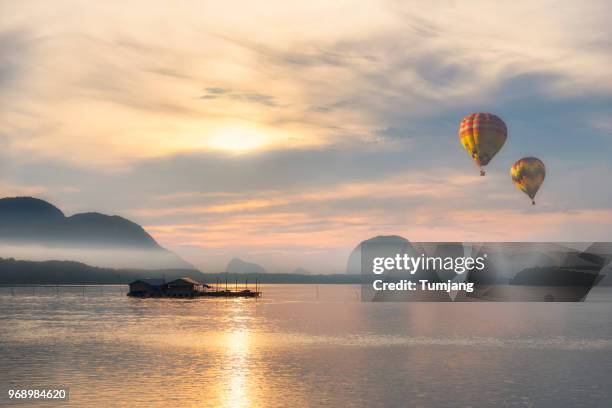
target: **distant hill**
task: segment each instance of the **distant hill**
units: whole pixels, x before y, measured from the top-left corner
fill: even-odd
[[[174,253],[163,248],[139,225],[127,219],[115,215],[111,216],[94,212],[76,214],[68,217],[59,209],[46,201],[31,197],[0,198],[0,256],[38,260],[55,259],[70,259],[98,266],[121,267],[164,268],[194,268]]]
[[[143,249],[162,249],[152,237],[139,225],[119,216],[110,216],[93,212],[76,214],[66,218],[61,210],[45,201],[30,197],[0,198],[0,240],[9,240],[13,243],[22,242],[35,242],[55,246],[66,244],[73,246],[131,247]]]
[[[397,253],[410,252],[411,248],[409,241],[407,239],[397,235],[388,235],[384,236],[377,236],[363,241],[353,249],[348,259],[346,273],[349,274],[361,274],[361,261],[362,247],[365,245],[379,245],[386,255],[384,256],[392,256]]]
[[[575,249],[562,243],[548,243],[544,242],[528,243],[512,242],[514,243],[485,243],[476,248],[472,256],[482,256],[487,253],[486,268],[481,271],[475,270],[469,272],[469,281],[479,284],[506,284],[510,282],[519,285],[582,286],[586,285],[601,271],[603,278],[609,268],[604,267],[612,261],[612,244],[601,242],[593,243],[583,250]]]
[[[301,267],[299,267],[297,268],[291,272],[292,274],[301,275],[311,275],[311,272]]]
[[[242,274],[254,273],[259,274],[263,274],[268,272],[260,265],[254,263],[246,262],[238,258],[233,258],[228,264],[226,270],[227,273]]]
[[[248,281],[249,285],[254,284],[257,279],[257,283],[289,284],[362,284],[362,279],[361,275],[334,274],[327,274],[305,275],[289,273],[266,273],[262,274],[252,273],[237,274],[233,273],[218,274],[210,273],[204,273],[205,278],[203,282],[208,283],[212,283],[219,282],[222,286],[227,278],[228,284],[234,284],[237,280],[239,284],[243,284]]]
[[[574,269],[555,267],[546,267],[544,268],[536,267],[522,270],[508,282],[512,285],[556,286],[594,287],[600,280],[604,278],[604,275],[599,275],[597,271],[574,270]]]
[[[68,261],[49,261],[39,262],[0,258],[0,284],[120,284],[126,284],[141,278],[164,278],[169,281],[181,277],[189,277],[204,282],[205,277],[200,271],[192,269],[116,269],[95,267],[78,262]]]
[[[389,235],[385,236],[377,236],[363,241],[355,247],[349,257],[347,264],[347,274],[362,274],[363,281],[370,281],[374,279],[381,279],[387,282],[397,282],[401,280],[409,280],[413,282],[424,280],[431,282],[440,282],[440,278],[434,270],[421,269],[408,273],[404,270],[392,269],[381,275],[375,275],[372,271],[373,260],[377,258],[392,258],[399,254],[407,254],[411,256],[418,256],[422,253],[420,248],[415,248],[411,242],[405,238],[397,235]],[[374,291],[370,286],[366,286],[362,294],[365,298],[375,301],[446,301],[450,300],[449,294],[442,292],[379,291]],[[362,262],[365,269],[362,271]]]
[[[307,275],[264,273],[237,273],[206,274],[193,269],[123,269],[101,268],[71,261],[49,261],[39,262],[0,258],[0,285],[19,285],[92,284],[126,284],[141,278],[164,278],[168,281],[182,277],[189,277],[197,281],[205,283],[224,283],[226,278],[231,285],[237,280],[241,285],[246,282],[253,285],[256,281],[260,283],[337,284],[357,284],[361,282],[361,276],[340,274],[332,275]]]

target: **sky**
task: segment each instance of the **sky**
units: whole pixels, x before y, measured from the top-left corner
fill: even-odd
[[[612,33],[609,1],[383,1],[286,1],[160,2],[0,1],[0,192],[2,196],[32,195],[50,201],[69,214],[88,210],[120,215],[140,223],[156,240],[205,271],[220,272],[234,255],[278,273],[302,267],[314,272],[344,272],[349,253],[360,241],[378,235],[398,234],[414,241],[612,241]],[[463,116],[472,112],[494,112],[506,122],[510,137],[483,177],[459,143],[456,130]],[[545,162],[548,174],[534,205],[510,182],[509,169],[515,159],[535,155]]]

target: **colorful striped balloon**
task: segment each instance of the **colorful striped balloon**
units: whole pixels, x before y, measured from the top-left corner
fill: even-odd
[[[546,173],[545,166],[543,162],[537,158],[533,157],[525,157],[515,162],[512,166],[510,172],[514,185],[526,194],[532,199],[532,205],[535,205],[534,198],[544,180]]]
[[[480,168],[480,173],[483,177],[485,173],[483,169],[503,146],[507,138],[507,128],[505,123],[496,115],[489,113],[473,113],[464,117],[459,128],[459,138],[462,145],[468,153]]]

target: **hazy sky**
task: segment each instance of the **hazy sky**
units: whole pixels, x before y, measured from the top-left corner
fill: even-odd
[[[281,1],[147,2],[0,1],[0,195],[32,195],[49,200],[67,212],[97,211],[125,216],[143,225],[161,243],[208,272],[220,270],[235,255],[278,271],[302,266],[313,271],[343,271],[348,253],[359,241],[380,234],[399,234],[411,240],[612,240],[612,37],[610,1],[456,1]],[[475,111],[491,111],[504,118],[510,137],[483,179],[457,140],[457,127],[463,115]],[[534,207],[512,184],[508,174],[511,163],[530,154],[545,161],[548,174]]]

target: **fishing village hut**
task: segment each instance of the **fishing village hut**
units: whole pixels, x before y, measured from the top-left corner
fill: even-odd
[[[210,286],[196,281],[188,277],[184,277],[172,281],[166,284],[164,289],[167,296],[174,296],[178,297],[189,296],[194,296],[199,294],[209,288]]]
[[[163,279],[139,279],[129,284],[129,293],[133,296],[161,296],[165,282]]]
[[[213,288],[209,285],[201,283],[189,277],[183,277],[167,283],[161,279],[139,279],[129,284],[130,289],[127,295],[131,297],[149,298],[152,297],[156,298],[160,297],[181,298],[212,297],[259,297],[262,293],[256,290],[254,291],[248,289],[238,290],[236,285],[236,290],[219,290],[218,285],[216,290],[208,290]]]

